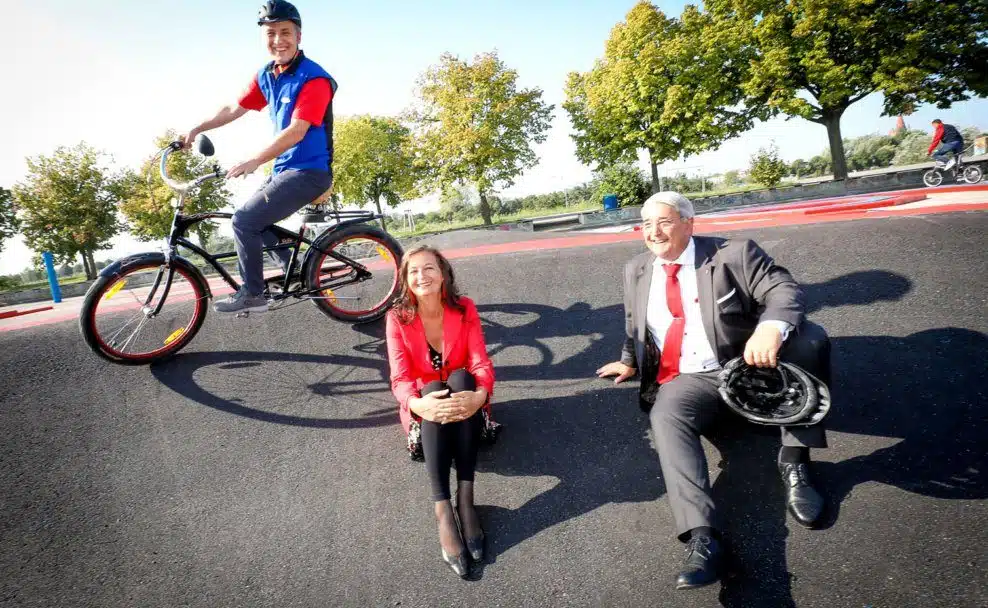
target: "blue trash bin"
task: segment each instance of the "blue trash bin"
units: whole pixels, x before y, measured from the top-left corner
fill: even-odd
[[[613,194],[608,194],[603,197],[603,204],[604,210],[614,210],[618,208],[618,199],[617,195]]]

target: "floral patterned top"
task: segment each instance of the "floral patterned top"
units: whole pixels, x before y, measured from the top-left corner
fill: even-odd
[[[439,371],[442,366],[442,356],[440,352],[439,352],[430,345],[429,346],[429,351],[431,363],[434,370]]]

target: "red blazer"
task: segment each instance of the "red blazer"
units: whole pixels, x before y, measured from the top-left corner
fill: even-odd
[[[429,347],[421,319],[417,314],[407,326],[399,321],[396,310],[392,309],[387,316],[387,341],[392,391],[399,404],[399,414],[403,428],[407,435],[412,418],[419,419],[407,408],[410,397],[419,397],[421,388],[434,380],[443,380],[454,370],[464,368],[476,378],[478,387],[485,387],[489,395],[493,396],[494,372],[492,363],[488,357],[480,319],[474,302],[466,297],[460,297],[459,301],[465,308],[465,314],[445,306],[443,320],[443,368],[438,372],[433,369],[429,355]],[[483,406],[489,408],[490,401]]]

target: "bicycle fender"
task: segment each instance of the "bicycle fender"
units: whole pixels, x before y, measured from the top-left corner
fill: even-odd
[[[125,268],[135,265],[153,264],[160,265],[165,265],[165,255],[161,252],[145,252],[130,255],[115,261],[100,271],[99,277],[109,277],[117,275]],[[189,259],[176,255],[171,255],[171,263],[176,266],[180,266],[199,281],[207,297],[211,299],[212,295],[209,284],[199,269]]]

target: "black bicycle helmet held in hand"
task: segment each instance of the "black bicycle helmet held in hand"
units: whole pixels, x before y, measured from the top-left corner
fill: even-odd
[[[300,29],[302,25],[300,14],[296,7],[287,1],[281,0],[269,0],[262,5],[259,11],[258,18],[258,25],[283,21],[293,21]]]
[[[788,426],[800,426],[816,424],[828,414],[831,404],[829,387],[800,367],[779,360],[777,368],[759,368],[747,365],[742,356],[729,361],[719,375],[720,384],[719,393],[725,403],[729,408],[745,418],[758,424]]]

